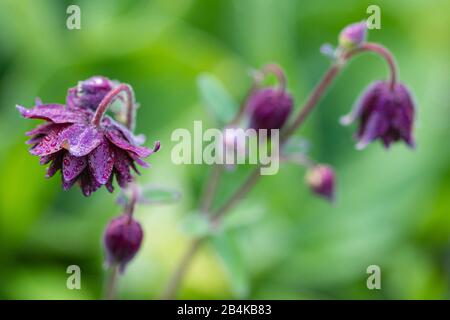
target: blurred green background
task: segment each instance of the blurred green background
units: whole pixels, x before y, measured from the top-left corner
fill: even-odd
[[[304,168],[285,164],[277,175],[264,177],[233,215],[239,224],[225,233],[226,245],[219,250],[212,244],[204,246],[192,265],[180,291],[180,298],[347,299],[448,299],[450,295],[450,90],[450,1],[330,1],[258,0],[102,1],[0,0],[0,299],[97,299],[101,297],[104,275],[101,240],[104,227],[109,220],[120,213],[115,197],[102,190],[85,199],[78,188],[63,193],[58,178],[44,179],[45,169],[26,149],[24,132],[38,123],[20,118],[14,107],[16,103],[31,107],[37,95],[47,102],[64,102],[67,88],[97,73],[132,84],[141,107],[138,112],[137,132],[147,134],[149,146],[156,138],[162,141],[162,150],[151,157],[152,168],[144,171],[138,181],[178,189],[183,199],[175,205],[139,207],[135,215],[144,225],[145,241],[140,252],[119,282],[119,298],[156,299],[192,236],[180,227],[188,214],[196,208],[209,167],[191,165],[177,166],[171,163],[171,132],[176,128],[193,128],[193,120],[203,120],[210,126],[215,125],[205,112],[196,84],[198,75],[206,71],[221,79],[234,98],[241,99],[250,85],[247,69],[260,67],[267,62],[277,62],[287,71],[289,88],[299,106],[329,65],[329,60],[318,52],[322,42],[336,43],[337,34],[346,24],[367,18],[366,9],[369,4],[379,4],[382,10],[382,29],[370,31],[370,40],[380,42],[392,50],[398,61],[401,79],[413,90],[418,104],[416,130],[417,150],[411,150],[398,143],[388,152],[377,142],[361,152],[354,150],[353,129],[339,126],[338,117],[348,112],[362,89],[374,79],[385,78],[387,70],[382,59],[372,55],[361,55],[349,64],[298,134],[311,142],[310,155],[318,161],[332,164],[337,170],[337,201],[333,206],[311,195],[304,183]],[[66,27],[66,7],[74,2],[81,7],[81,30],[68,31]],[[382,273],[382,290],[368,290],[366,268],[371,264],[380,265]],[[227,174],[219,193],[220,203],[245,176],[239,171]],[[81,268],[81,290],[68,290],[66,268],[73,263]]]

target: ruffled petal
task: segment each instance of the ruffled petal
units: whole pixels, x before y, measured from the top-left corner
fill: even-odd
[[[108,130],[106,133],[107,138],[115,145],[121,149],[133,152],[139,156],[144,158],[149,156],[149,155],[153,153],[153,151],[145,147],[140,146],[136,146],[130,143],[121,133],[114,130]]]
[[[26,109],[25,107],[18,105],[16,106],[19,111],[23,117],[27,118],[36,119],[41,119],[53,122],[54,123],[80,123],[86,121],[86,114],[82,112],[78,112],[71,110],[66,109],[64,105],[60,104],[46,104],[44,105],[39,105],[31,109]]]
[[[26,136],[32,136],[46,134],[50,132],[53,128],[64,126],[65,125],[50,123],[45,123],[41,125],[40,125],[33,129],[25,133]]]
[[[97,182],[103,185],[108,182],[112,173],[114,162],[114,151],[109,141],[103,138],[103,142],[89,154],[88,158],[90,170]]]
[[[113,193],[114,189],[113,184],[113,178],[114,174],[111,174],[110,178],[109,179],[105,185],[107,189],[110,193]]]
[[[53,126],[50,130],[40,141],[37,145],[30,150],[31,154],[39,156],[43,156],[51,154],[56,152],[62,149],[62,147],[59,141],[59,136],[62,131],[65,130],[66,126]]]
[[[85,156],[96,148],[103,140],[103,135],[96,127],[92,125],[78,124],[74,124],[62,131],[59,136],[59,142],[63,148],[67,149],[71,154],[77,157]]]
[[[104,122],[109,128],[111,130],[119,131],[130,143],[134,145],[139,146],[145,143],[146,139],[145,135],[141,134],[137,135],[137,136],[132,133],[127,127],[111,118],[112,117],[105,116],[104,118]]]
[[[90,196],[91,194],[101,187],[101,185],[94,179],[93,178],[89,172],[88,171],[90,170],[85,170],[81,175],[80,177],[80,181],[82,192],[86,197]]]
[[[379,94],[379,91],[382,89],[383,83],[382,81],[378,81],[369,85],[358,98],[352,109],[350,113],[340,118],[340,123],[343,125],[349,125],[362,116],[364,112],[367,112],[374,102]]]
[[[46,178],[49,178],[56,174],[62,167],[63,152],[60,152],[54,156],[54,158],[51,163],[47,169]]]
[[[389,128],[389,124],[386,120],[382,115],[378,113],[374,113],[368,118],[367,122],[364,126],[360,132],[358,139],[359,140],[356,146],[357,149],[360,150],[364,149],[369,143],[386,133]]]
[[[132,181],[132,176],[130,172],[130,165],[132,161],[131,160],[127,154],[127,153],[122,150],[116,148],[114,166],[116,170],[116,176],[119,186],[124,187],[126,187],[127,184]]]
[[[72,155],[68,152],[66,152],[63,159],[63,181],[68,182],[75,179],[85,168],[87,164],[86,157],[76,157]]]
[[[75,183],[78,179],[78,177],[74,178],[74,179],[69,181],[65,181],[63,177],[62,178],[62,186],[64,191],[68,191]]]

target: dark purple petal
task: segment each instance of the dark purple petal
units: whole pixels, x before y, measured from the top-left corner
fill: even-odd
[[[39,136],[35,136],[26,141],[26,144],[31,145],[36,145],[40,143],[43,139],[46,136],[42,135],[37,135]],[[33,147],[34,149],[34,146]]]
[[[91,194],[101,187],[101,186],[91,175],[88,171],[90,170],[84,170],[84,171],[80,176],[80,180],[82,192],[86,197],[90,196]]]
[[[58,104],[47,104],[35,107],[31,109],[27,109],[19,105],[16,106],[19,111],[24,118],[41,119],[51,121],[55,123],[80,123],[86,121],[86,114],[81,112],[76,112],[72,110],[68,110],[64,105]]]
[[[108,128],[113,130],[114,131],[118,131],[132,144],[138,146],[142,145],[145,141],[146,140],[145,135],[141,134],[137,136],[136,136],[125,126],[109,117],[104,117],[104,121]]]
[[[131,159],[129,157],[126,152],[117,148],[116,149],[114,166],[116,170],[116,176],[119,186],[124,187],[126,187],[127,184],[132,181],[132,176],[130,172]]]
[[[58,153],[54,158],[47,169],[46,178],[50,178],[51,177],[59,171],[62,167],[63,152],[58,152]]]
[[[113,179],[114,173],[112,173],[109,179],[105,185],[107,189],[110,193],[113,193],[114,189],[113,184]]]
[[[30,153],[34,155],[41,156],[48,155],[56,152],[62,149],[62,147],[59,141],[59,136],[66,126],[56,126],[51,128],[49,132],[43,137],[37,145],[30,150]]]
[[[57,153],[55,154],[53,154],[40,157],[40,160],[39,161],[41,165],[43,165],[47,164],[54,159],[57,155]]]
[[[343,125],[348,125],[350,124],[363,115],[363,113],[370,111],[369,108],[371,108],[378,95],[384,82],[378,81],[371,84],[364,90],[362,95],[358,98],[352,109],[350,113],[340,118],[340,123]]]
[[[62,131],[59,135],[58,140],[62,147],[66,149],[73,155],[78,157],[85,156],[97,147],[103,140],[103,135],[96,127],[92,125],[78,124],[74,124]]]
[[[114,151],[109,141],[103,138],[103,142],[89,154],[89,162],[90,170],[97,182],[103,185],[109,181],[113,169],[114,161]]]
[[[33,129],[25,133],[26,136],[33,136],[37,135],[46,134],[50,132],[53,128],[64,126],[65,125],[50,123],[45,123],[41,125],[40,125]]]
[[[67,191],[71,189],[71,188],[75,183],[78,179],[78,177],[73,179],[74,180],[67,181],[66,182],[62,176],[62,186],[64,191]]]
[[[357,149],[360,150],[364,149],[368,144],[377,138],[383,135],[389,128],[389,124],[383,116],[377,113],[370,115],[369,118],[360,131],[358,135],[359,137],[359,141],[356,146]]]
[[[128,154],[136,163],[145,168],[149,168],[150,166],[149,164],[141,159],[135,154],[132,152],[128,152]],[[135,170],[136,172],[136,169]]]
[[[86,167],[87,164],[86,157],[76,157],[72,155],[68,152],[66,152],[63,159],[63,175],[64,181],[68,182],[75,179]]]
[[[149,155],[153,153],[153,151],[145,147],[137,146],[136,146],[132,144],[128,141],[126,139],[123,135],[116,131],[108,130],[106,133],[106,135],[111,142],[118,147],[125,150],[133,152],[139,156],[144,158],[149,156]]]

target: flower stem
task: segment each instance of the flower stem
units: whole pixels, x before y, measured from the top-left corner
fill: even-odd
[[[281,145],[298,129],[307,117],[317,104],[317,103],[323,95],[328,87],[336,76],[341,68],[341,65],[335,62],[328,70],[322,78],[318,85],[315,88],[308,98],[297,117],[291,125],[282,133],[281,140]]]
[[[193,258],[197,252],[205,238],[204,237],[200,237],[193,240],[185,253],[182,258],[173,275],[170,279],[168,284],[161,297],[162,300],[169,300],[174,298],[178,289],[182,279],[187,271]]]
[[[116,263],[110,267],[110,268],[109,272],[107,276],[107,280],[106,285],[104,297],[105,300],[115,300],[116,288],[119,275],[119,267]]]
[[[206,215],[209,211],[211,207],[216,191],[218,187],[223,170],[223,166],[220,164],[214,164],[211,172],[209,175],[208,180],[205,186],[200,207],[202,213]]]
[[[365,52],[369,51],[377,54],[384,58],[388,65],[390,70],[390,85],[391,89],[393,89],[397,80],[398,75],[398,71],[395,60],[392,54],[388,49],[381,45],[376,43],[365,43],[359,48],[351,52],[347,55],[346,59],[349,59],[353,55],[360,52]]]
[[[99,105],[92,119],[92,125],[99,126],[101,122],[103,116],[106,112],[108,108],[121,93],[125,92],[127,99],[127,115],[126,126],[132,131],[134,130],[135,122],[135,111],[134,94],[132,89],[130,85],[124,84],[120,84],[109,92],[102,100]]]

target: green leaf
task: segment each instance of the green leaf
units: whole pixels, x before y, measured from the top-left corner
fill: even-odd
[[[196,237],[200,237],[208,235],[212,232],[210,224],[208,218],[203,214],[197,211],[190,213],[184,218],[181,224],[183,231],[187,234]]]
[[[243,202],[224,217],[222,222],[219,228],[223,231],[234,229],[239,229],[243,228],[250,227],[261,221],[263,217],[266,213],[266,209],[264,205],[260,203],[247,202]]]
[[[248,276],[240,251],[235,240],[231,236],[230,234],[221,232],[214,235],[211,239],[211,241],[228,273],[229,278],[232,290],[234,294],[237,298],[244,298],[248,296],[250,287]]]
[[[207,110],[219,124],[224,125],[230,122],[233,118],[238,108],[237,102],[231,97],[222,84],[216,77],[210,74],[203,74],[199,76],[197,81],[201,97]]]

